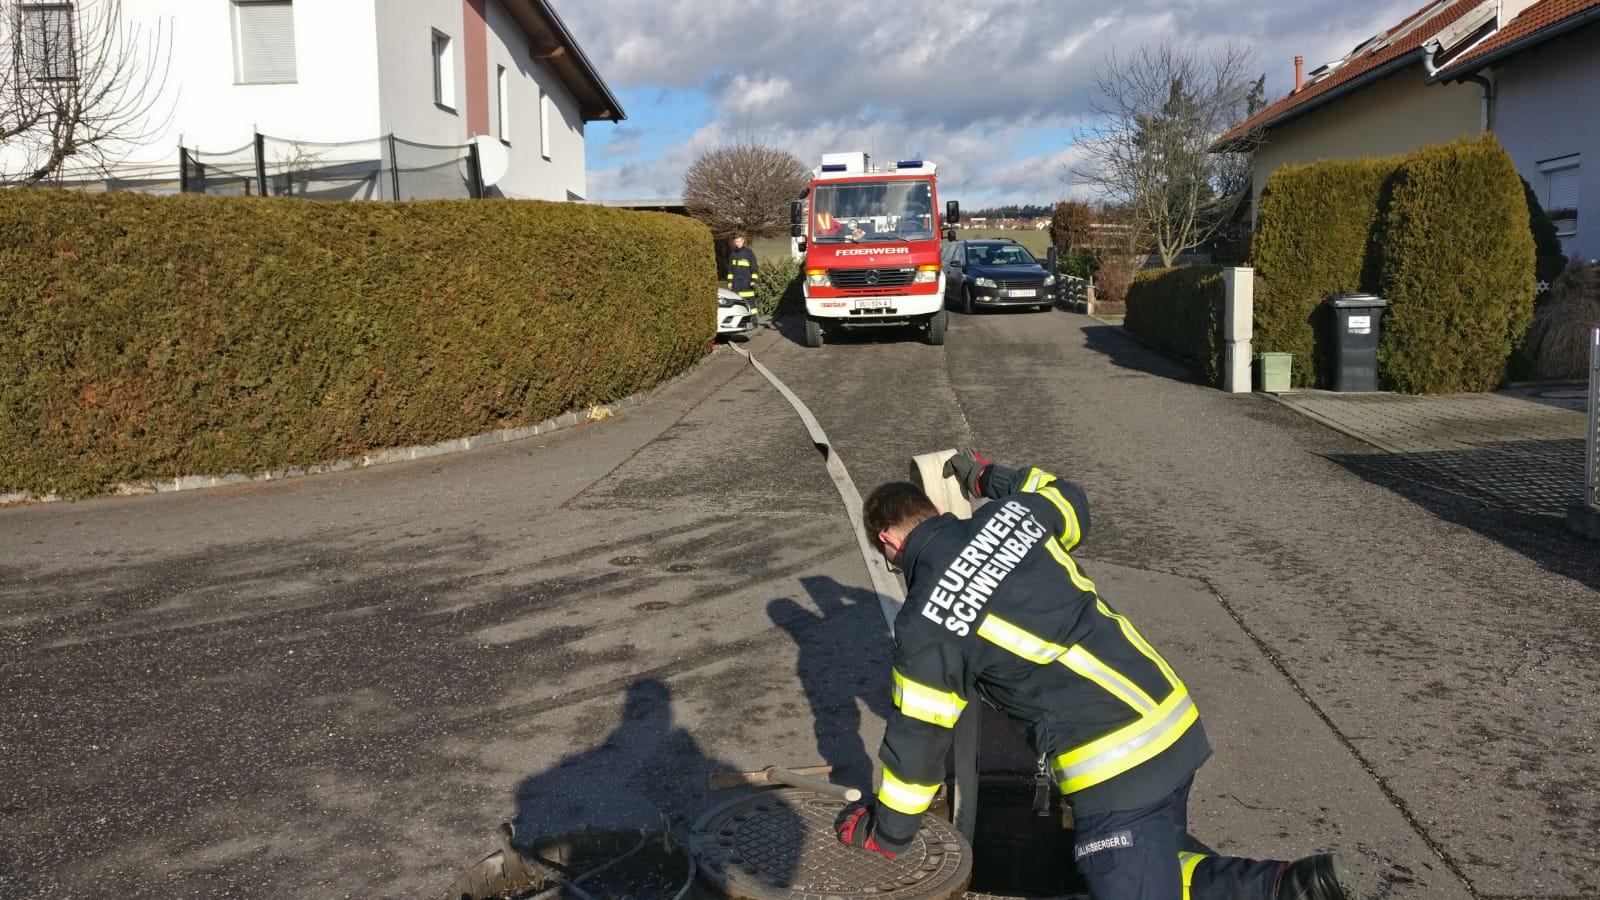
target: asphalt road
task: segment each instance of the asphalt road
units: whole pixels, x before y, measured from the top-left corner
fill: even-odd
[[[889,698],[884,627],[838,494],[791,407],[744,358],[726,349],[617,417],[525,441],[428,460],[239,487],[0,510],[0,897],[430,897],[493,847],[495,826],[513,820],[523,835],[587,825],[686,823],[720,799],[705,790],[709,771],[832,762],[836,780],[866,787]],[[905,474],[911,454],[972,445],[1005,462],[1039,465],[1086,486],[1095,524],[1079,555],[1105,597],[1136,620],[1191,684],[1218,751],[1195,783],[1193,832],[1219,851],[1284,858],[1337,847],[1367,881],[1369,898],[1588,898],[1600,894],[1593,835],[1600,832],[1600,671],[1596,671],[1600,555],[1557,523],[1505,512],[1349,463],[1375,451],[1262,397],[1221,394],[1095,319],[1061,312],[953,317],[946,347],[876,336],[811,350],[770,331],[745,345],[812,408],[861,490]]]

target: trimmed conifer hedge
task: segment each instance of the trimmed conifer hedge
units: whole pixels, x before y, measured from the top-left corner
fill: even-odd
[[[1255,297],[1255,351],[1293,353],[1295,386],[1315,386],[1328,371],[1331,317],[1322,302],[1335,293],[1359,291],[1383,296],[1389,306],[1382,320],[1378,355],[1380,386],[1409,394],[1491,390],[1506,380],[1507,362],[1531,321],[1535,285],[1534,220],[1513,162],[1490,134],[1478,139],[1430,146],[1398,158],[1329,161],[1281,168],[1271,176],[1262,197],[1250,255],[1260,277]]]
[[[699,222],[672,215],[537,201],[313,202],[298,199],[108,194],[6,190],[0,198],[0,491],[85,496],[129,483],[196,474],[253,473],[321,463],[388,447],[422,444],[526,424],[628,396],[683,371],[703,355],[714,332],[715,261],[710,233]]]
[[[1324,314],[1319,307],[1325,298],[1338,292],[1375,291],[1377,279],[1373,249],[1374,232],[1380,221],[1385,185],[1401,162],[1399,158],[1340,160],[1281,167],[1271,175],[1262,196],[1251,246],[1252,263],[1260,275],[1255,296],[1253,349],[1258,352],[1285,352],[1293,355],[1292,382],[1297,387],[1316,386],[1318,373],[1326,371],[1329,337]]]
[[[1396,391],[1425,394],[1493,390],[1505,381],[1507,362],[1531,323],[1535,293],[1535,245],[1522,183],[1509,156],[1490,135],[1471,142],[1460,141],[1423,148],[1409,155],[1396,177],[1385,215],[1381,254],[1381,294],[1388,302],[1378,350],[1380,374]]]
[[[1222,331],[1224,296],[1222,266],[1177,267],[1142,271],[1136,275],[1128,291],[1123,326],[1160,350],[1201,370],[1209,383],[1218,387],[1222,382],[1224,344]]]

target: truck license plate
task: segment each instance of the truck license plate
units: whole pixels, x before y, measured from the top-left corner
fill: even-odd
[[[1036,290],[1032,289],[1015,289],[1007,292],[1008,296],[1016,298],[1027,297],[1034,297],[1036,294]]]
[[[893,301],[886,298],[876,298],[872,299],[860,299],[854,300],[854,308],[863,310],[870,309],[887,309],[893,307]]]

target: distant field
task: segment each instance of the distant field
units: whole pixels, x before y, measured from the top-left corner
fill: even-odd
[[[1041,259],[1047,255],[1050,244],[1050,239],[1048,230],[1021,229],[964,228],[957,227],[956,234],[958,239],[963,240],[1001,238],[1009,238],[1024,246],[1033,254]]]
[[[1043,259],[1049,250],[1049,232],[1030,229],[957,228],[957,239],[1009,238],[1021,244],[1037,257]],[[752,243],[758,259],[788,257],[790,250],[789,237],[758,239]]]

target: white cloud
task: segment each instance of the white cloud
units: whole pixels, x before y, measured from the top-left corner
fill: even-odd
[[[1070,155],[1072,129],[1089,111],[1095,70],[1111,54],[1164,42],[1199,50],[1235,39],[1256,48],[1270,98],[1291,87],[1294,55],[1304,55],[1308,69],[1344,54],[1362,38],[1399,21],[1422,0],[1352,0],[1308,9],[1303,0],[1130,0],[1115,10],[1088,0],[991,0],[958,8],[934,3],[864,4],[856,0],[747,0],[734,4],[704,0],[556,0],[559,12],[607,84],[627,94],[628,123],[589,125],[590,142],[608,145],[591,157],[590,196],[671,196],[680,193],[682,174],[699,151],[741,138],[789,149],[809,165],[826,150],[867,149],[879,159],[919,154],[940,162],[944,190],[979,197],[978,203],[1058,200],[1070,190],[1057,171]],[[674,91],[671,108],[651,101]]]

